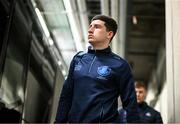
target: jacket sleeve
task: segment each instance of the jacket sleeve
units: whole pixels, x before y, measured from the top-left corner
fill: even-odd
[[[160,113],[158,111],[155,118],[155,122],[154,123],[164,124],[163,123],[163,121]]]
[[[74,60],[72,60],[67,78],[64,83],[63,86],[60,97],[59,102],[59,103],[56,116],[55,123],[66,123],[68,120],[68,114],[72,104],[73,87],[73,76],[74,64]]]
[[[120,94],[123,107],[127,113],[127,121],[128,123],[132,123],[139,122],[139,118],[137,108],[137,103],[135,89],[134,85],[134,81],[130,67],[128,63],[127,62],[122,65],[120,71],[121,69],[120,75],[121,73],[120,78],[121,78],[120,81]]]

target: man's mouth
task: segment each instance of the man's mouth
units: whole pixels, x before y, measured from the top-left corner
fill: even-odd
[[[94,37],[92,35],[88,35],[88,39],[90,39]]]
[[[88,35],[88,37],[93,37],[93,35]]]

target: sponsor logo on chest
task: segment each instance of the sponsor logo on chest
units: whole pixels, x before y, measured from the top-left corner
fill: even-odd
[[[152,116],[150,112],[148,112],[145,114],[147,117],[151,117]]]

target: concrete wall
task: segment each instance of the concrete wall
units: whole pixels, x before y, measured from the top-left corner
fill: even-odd
[[[180,104],[179,99],[180,101],[180,89],[179,91],[180,83],[180,40],[180,0],[166,0],[166,56],[167,80],[167,89],[168,97],[167,95],[168,106],[167,111],[168,109],[168,123],[180,123],[180,118],[178,117],[180,113],[180,107],[179,109]]]

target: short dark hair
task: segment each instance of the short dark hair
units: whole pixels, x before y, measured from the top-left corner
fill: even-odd
[[[112,18],[108,16],[102,15],[97,15],[93,17],[91,21],[91,22],[95,20],[100,20],[105,22],[105,24],[107,31],[112,31],[113,32],[113,36],[111,39],[112,41],[112,38],[113,38],[117,31],[117,26],[118,28],[116,21]]]
[[[147,89],[147,88],[146,84],[142,81],[136,81],[135,84],[135,88],[138,88],[143,87],[146,91]]]

